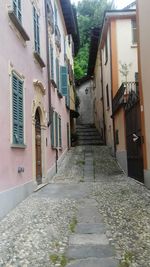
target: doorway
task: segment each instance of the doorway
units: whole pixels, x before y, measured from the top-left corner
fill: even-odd
[[[41,147],[41,124],[39,111],[37,108],[35,115],[35,144],[36,150],[35,148],[36,152],[36,180],[38,185],[42,183],[42,164]]]

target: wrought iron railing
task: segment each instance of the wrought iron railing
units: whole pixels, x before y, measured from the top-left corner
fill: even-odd
[[[138,82],[123,82],[113,99],[112,106],[113,114],[115,114],[120,107],[123,106],[127,107],[129,103],[137,101],[139,98],[139,93]]]

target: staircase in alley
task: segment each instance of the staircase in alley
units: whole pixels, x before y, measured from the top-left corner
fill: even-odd
[[[77,128],[78,143],[79,147],[81,145],[102,145],[105,143],[102,140],[100,135],[98,131],[94,125],[88,124],[78,124],[76,130]]]

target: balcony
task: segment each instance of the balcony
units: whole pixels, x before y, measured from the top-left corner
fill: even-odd
[[[60,52],[61,50],[61,36],[60,31],[57,25],[55,25],[55,43],[59,50]]]
[[[126,83],[122,83],[122,84],[114,97],[112,102],[112,106],[113,116],[119,109],[120,108],[124,106],[125,110],[132,102],[132,104],[137,101],[139,100],[139,95],[138,82],[124,82]]]
[[[44,62],[39,53],[40,52],[34,51],[34,53],[33,54],[36,60],[39,64],[41,68],[47,67],[46,66]]]
[[[13,10],[9,10],[8,13],[8,15],[10,19],[13,23],[20,34],[24,40],[25,41],[29,41],[30,39],[22,25],[20,20],[18,19]]]

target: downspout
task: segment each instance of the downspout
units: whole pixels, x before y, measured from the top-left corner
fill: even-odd
[[[50,60],[49,45],[48,30],[48,23],[47,8],[47,0],[45,0],[45,16],[46,32],[46,48],[47,64],[47,69],[48,85],[48,102],[49,108],[48,106],[49,112],[49,119],[48,124],[47,126],[49,127],[51,123],[52,114],[51,113],[52,110],[51,105],[51,84],[50,69],[50,62],[49,58]]]
[[[101,73],[101,80],[102,94],[102,102],[103,116],[103,122],[104,136],[104,145],[106,145],[106,129],[105,119],[105,115],[104,111],[105,113],[104,102],[104,93],[103,78],[103,73],[102,64],[102,60],[101,47],[100,50],[100,59]]]
[[[48,15],[47,8],[47,0],[45,0],[45,18],[46,34],[46,48],[47,64],[47,69],[48,85],[48,102],[49,108],[48,106],[49,112],[49,120],[47,124],[48,128],[51,125],[52,121],[52,114],[51,97],[51,83],[50,70],[51,72],[50,65],[50,59],[49,46],[48,29],[48,17],[47,13]],[[58,151],[56,147],[56,159],[55,157],[56,165],[56,174],[58,169],[58,163],[57,165],[58,159]]]
[[[112,67],[112,50],[111,48],[112,40],[111,36],[112,38],[111,24],[110,22],[110,59],[111,73],[111,103],[113,103],[113,83],[112,78],[113,80]],[[113,132],[114,146],[114,155],[116,158],[116,149],[115,134],[115,125],[114,116],[112,116],[113,124]]]

